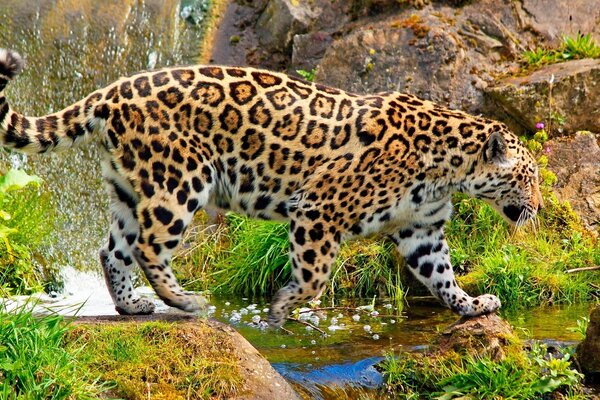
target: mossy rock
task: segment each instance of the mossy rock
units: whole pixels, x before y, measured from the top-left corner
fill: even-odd
[[[94,376],[100,376],[100,382],[108,386],[107,398],[148,399],[203,399],[207,398],[248,399],[297,399],[297,395],[291,387],[251,345],[232,328],[216,321],[202,319],[184,314],[156,314],[149,316],[107,316],[78,318],[73,329],[67,337],[67,345],[78,350],[77,357]]]
[[[515,335],[510,324],[495,314],[490,314],[472,318],[462,318],[444,330],[435,340],[432,347],[435,353],[442,354],[453,352],[463,354],[489,356],[492,360],[497,361],[503,360],[509,353],[514,354],[522,351],[521,341]]]

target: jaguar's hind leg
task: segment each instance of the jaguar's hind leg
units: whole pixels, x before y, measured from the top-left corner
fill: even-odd
[[[118,177],[114,176],[106,184],[111,200],[111,226],[108,241],[100,251],[100,259],[108,289],[117,310],[120,314],[151,314],[154,310],[155,306],[152,300],[138,296],[135,291],[132,281],[132,273],[135,265],[132,246],[137,240],[139,229],[139,224],[134,216],[132,208],[136,206],[136,196],[124,181],[119,182]]]
[[[191,221],[196,211],[207,202],[210,188],[196,181],[191,185],[185,183],[175,193],[165,192],[156,192],[152,197],[141,200],[137,209],[137,215],[140,226],[140,233],[136,243],[135,257],[158,296],[168,305],[187,311],[194,311],[199,309],[199,304],[193,296],[184,292],[179,285],[170,266],[171,257],[181,241],[184,232]]]
[[[269,326],[278,327],[282,325],[291,310],[298,305],[314,298],[321,293],[330,275],[333,264],[338,252],[341,239],[340,234],[328,224],[321,219],[321,211],[311,210],[306,212],[300,212],[302,216],[295,215],[291,218],[289,235],[290,239],[290,257],[292,265],[292,279],[276,293],[271,302],[269,317]]]

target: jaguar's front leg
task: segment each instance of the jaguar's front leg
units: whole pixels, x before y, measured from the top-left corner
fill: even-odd
[[[448,307],[462,316],[476,316],[496,311],[501,305],[500,301],[495,295],[485,294],[475,298],[470,296],[457,285],[450,260],[449,250],[442,228],[428,226],[407,228],[390,236],[396,245],[400,253],[405,257],[407,265],[414,275],[439,299]]]

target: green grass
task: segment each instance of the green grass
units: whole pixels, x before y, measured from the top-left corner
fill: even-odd
[[[36,318],[24,307],[8,312],[0,305],[0,398],[8,400],[27,399],[96,399],[103,389],[77,359],[81,346],[75,346],[67,351],[64,347],[64,338],[71,327],[58,315],[41,318]]]
[[[504,309],[591,300],[600,294],[594,285],[600,284],[600,276],[592,271],[573,274],[566,273],[568,269],[600,264],[600,250],[596,240],[583,230],[577,217],[566,203],[560,203],[549,192],[546,197],[546,207],[540,214],[538,228],[528,227],[513,233],[497,213],[485,204],[461,197],[457,198],[457,213],[447,230],[453,264],[461,276],[459,281],[466,290],[474,294],[494,293],[502,300]]]
[[[291,273],[289,255],[288,224],[260,221],[228,213],[225,226],[221,226],[217,232],[206,234],[206,230],[201,228],[194,231],[186,238],[186,243],[194,243],[174,260],[179,279],[187,289],[200,290],[208,290],[245,296],[260,296],[272,294],[289,280]],[[331,282],[325,294],[331,297],[386,297],[395,300],[397,305],[401,305],[404,295],[397,259],[393,245],[388,242],[365,239],[346,243],[342,247],[333,269]]]
[[[564,36],[561,45],[556,49],[537,48],[529,51],[525,51],[522,56],[522,60],[527,66],[534,67],[576,59],[591,58],[596,58],[600,57],[600,47],[591,36],[589,33],[585,35],[579,33],[574,37],[568,36]]]
[[[291,274],[288,253],[289,244],[287,224],[257,221],[232,214],[228,216],[230,248],[226,251],[224,258],[218,262],[221,268],[214,272],[214,276],[218,283],[213,290],[231,292],[249,296],[271,293],[288,281]]]
[[[541,399],[550,393],[559,392],[567,399],[581,399],[586,398],[579,392],[582,375],[574,370],[571,363],[569,349],[558,358],[548,355],[545,346],[535,344],[529,352],[519,351],[496,361],[485,355],[461,355],[451,352],[445,355],[431,354],[426,355],[405,353],[398,357],[391,353],[387,354],[385,360],[380,366],[383,371],[388,390],[393,394],[394,398],[409,399],[438,399],[443,400],[460,399]]]

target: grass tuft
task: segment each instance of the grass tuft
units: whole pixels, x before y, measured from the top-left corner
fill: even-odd
[[[28,304],[9,313],[0,306],[0,398],[9,400],[16,399],[96,399],[103,389],[77,359],[78,347],[67,350],[63,347],[64,339],[70,328],[61,316],[36,317],[27,309]]]
[[[555,49],[537,48],[529,51],[525,51],[522,55],[522,60],[525,65],[529,67],[539,67],[544,65],[557,63],[575,59],[596,58],[600,58],[600,47],[589,33],[584,35],[580,33],[573,37],[565,35],[559,48]]]

